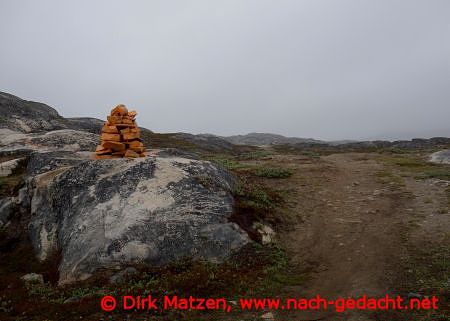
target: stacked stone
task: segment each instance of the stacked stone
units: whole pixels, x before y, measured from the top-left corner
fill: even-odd
[[[133,158],[140,157],[145,157],[145,150],[140,135],[140,131],[135,121],[135,118],[137,114],[135,111],[128,111],[125,105],[118,105],[112,110],[110,115],[102,128],[101,141],[96,150],[96,157],[101,159],[106,158],[116,158],[129,157]]]

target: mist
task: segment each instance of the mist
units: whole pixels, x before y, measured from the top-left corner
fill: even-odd
[[[182,132],[228,135],[262,132],[329,140],[350,139],[407,139],[415,137],[450,136],[450,1],[382,0],[378,1],[346,0],[271,1],[261,0],[183,1],[35,1],[5,0],[0,3],[0,90],[31,100],[43,102],[55,108],[65,117],[93,117],[104,119],[111,108],[120,103],[138,111],[137,122],[142,126],[158,132]]]

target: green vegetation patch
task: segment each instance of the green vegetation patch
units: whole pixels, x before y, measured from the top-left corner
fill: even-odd
[[[260,177],[271,178],[286,178],[291,177],[293,173],[290,170],[278,167],[260,167],[262,168],[257,168],[254,172],[254,174]]]
[[[398,186],[402,186],[404,185],[404,181],[403,178],[389,171],[379,171],[375,173],[375,175],[380,183],[385,184],[389,184]]]
[[[274,154],[268,151],[260,150],[258,151],[253,151],[240,154],[238,157],[241,160],[258,160],[262,159],[267,158],[273,155]]]
[[[274,209],[279,201],[278,197],[274,197],[269,195],[268,191],[266,191],[263,187],[255,185],[246,184],[246,183],[239,184],[234,192],[235,196],[240,197],[248,206],[253,207],[259,209]]]
[[[417,179],[429,179],[431,178],[445,180],[450,180],[450,166],[443,164],[433,164],[426,161],[419,156],[415,155],[411,155],[407,156],[386,157],[382,160],[388,165],[395,166],[399,169],[405,173],[412,175]]]
[[[74,285],[59,287],[56,283],[48,282],[41,284],[17,285],[9,292],[7,297],[0,297],[0,303],[3,303],[5,320],[16,320],[17,316],[24,316],[24,320],[40,320],[44,319],[55,320],[64,315],[64,320],[79,320],[80,316],[89,320],[99,312],[99,299],[105,295],[111,295],[118,298],[124,295],[144,296],[149,295],[158,298],[168,295],[223,298],[230,300],[236,300],[241,297],[269,297],[277,294],[282,285],[299,282],[289,278],[287,269],[288,261],[286,253],[277,246],[263,246],[255,243],[251,243],[232,255],[226,262],[219,264],[202,261],[183,260],[160,267],[146,265],[136,266],[138,273],[127,278],[121,284],[108,284],[108,277],[114,272],[107,270],[88,280]],[[143,315],[150,316],[156,320],[198,320],[200,315],[194,311],[133,311],[131,315],[140,320]],[[111,314],[114,318],[125,319],[126,315],[117,315],[125,312],[119,311]],[[217,317],[220,311],[211,311],[209,318]]]

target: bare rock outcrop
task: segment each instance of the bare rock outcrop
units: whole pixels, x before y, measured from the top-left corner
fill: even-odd
[[[450,164],[450,149],[446,149],[448,150],[444,150],[437,152],[433,153],[430,157],[430,161],[434,163],[443,164]]]
[[[79,153],[35,153],[27,166],[31,177],[22,193],[22,203],[29,206],[31,213],[30,231],[31,239],[39,259],[44,260],[57,250],[62,252],[62,260],[59,267],[61,285],[88,278],[98,269],[140,263],[159,265],[185,258],[202,259],[219,262],[248,242],[248,236],[235,224],[226,220],[232,214],[233,200],[230,192],[234,183],[233,177],[226,171],[208,162],[178,157],[153,157],[133,159],[87,160]]]

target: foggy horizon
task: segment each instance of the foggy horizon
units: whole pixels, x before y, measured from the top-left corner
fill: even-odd
[[[54,108],[64,117],[93,117],[104,120],[113,106],[122,103],[138,112],[137,123],[155,132],[170,132],[207,133],[221,136],[240,135],[255,132],[324,140],[393,140],[442,136],[450,138],[450,25],[448,21],[450,2],[442,0],[422,1],[401,0],[369,2],[353,0],[281,1],[248,0],[244,1],[138,1],[123,3],[116,1],[13,1],[7,0],[0,3],[0,35],[3,41],[0,56],[0,90],[25,99],[44,103]]]

